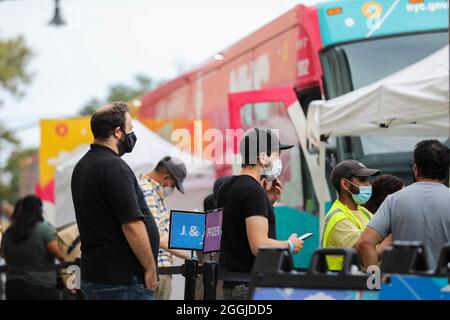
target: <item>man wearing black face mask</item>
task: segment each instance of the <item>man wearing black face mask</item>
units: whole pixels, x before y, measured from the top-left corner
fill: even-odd
[[[128,133],[126,133],[124,129],[120,128],[123,133],[123,140],[118,140],[117,146],[118,150],[118,155],[121,156],[126,153],[131,153],[137,140],[137,138],[134,132]]]
[[[120,157],[125,153],[132,151],[137,139],[133,131],[132,120],[126,104],[122,102],[115,102],[99,109],[91,118],[91,129],[95,139],[90,149],[74,168],[71,184],[73,201],[81,240],[81,282],[82,291],[86,299],[103,300],[153,300],[157,285],[157,258],[159,247],[159,233],[153,217],[150,213],[137,180],[131,169]]]

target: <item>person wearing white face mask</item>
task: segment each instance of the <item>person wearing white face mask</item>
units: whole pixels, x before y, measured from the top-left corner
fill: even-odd
[[[298,238],[297,234],[293,234],[285,241],[276,240],[275,223],[275,217],[273,205],[280,197],[283,188],[282,184],[278,179],[282,170],[282,164],[280,158],[280,152],[294,146],[281,144],[275,133],[270,130],[252,129],[247,132],[240,143],[240,152],[242,156],[242,168],[240,174],[230,177],[220,188],[218,192],[217,207],[224,207],[222,227],[222,234],[220,264],[226,271],[250,273],[256,256],[261,246],[283,247],[289,250],[292,254],[298,253],[303,247],[303,241]],[[247,299],[248,287],[245,283],[224,281],[223,288],[225,300],[238,300]],[[272,182],[270,189],[265,190],[263,180]]]
[[[187,172],[185,164],[179,159],[174,157],[167,156],[160,160],[154,170],[143,176],[139,180],[139,184],[143,192],[147,205],[157,224],[160,236],[160,248],[158,256],[158,267],[169,267],[173,265],[173,255],[185,259],[190,258],[187,251],[168,249],[168,236],[170,220],[170,215],[164,204],[164,199],[172,195],[176,188],[184,195],[183,182],[186,176]],[[169,300],[171,293],[171,285],[172,275],[159,275],[160,282],[156,292],[156,300]]]
[[[356,244],[367,225],[372,217],[372,213],[362,206],[371,198],[372,192],[372,188],[368,177],[378,175],[380,170],[370,169],[360,162],[356,160],[345,160],[336,165],[331,174],[331,180],[338,193],[338,197],[326,215],[322,243],[322,247],[356,248]],[[343,261],[343,256],[327,256],[328,268],[333,271],[338,271],[342,269]]]

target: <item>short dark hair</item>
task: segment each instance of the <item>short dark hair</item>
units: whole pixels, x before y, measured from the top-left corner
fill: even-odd
[[[419,174],[421,177],[443,181],[447,179],[449,171],[449,148],[437,140],[423,140],[416,145],[414,152],[414,162],[418,168]]]
[[[402,189],[405,184],[403,180],[395,176],[388,174],[381,176],[377,178],[371,183],[372,187],[372,195],[368,202],[363,206],[366,208],[372,213],[375,213],[378,209],[387,196],[396,192]]]
[[[115,128],[120,127],[125,132],[125,125],[126,115],[129,111],[128,105],[124,102],[117,101],[111,103],[111,108],[104,111],[97,111],[92,115],[90,123],[92,132],[95,139],[107,139],[113,132]]]
[[[338,194],[341,192],[340,184],[342,177],[341,179],[337,180],[333,182],[332,182]],[[354,176],[349,175],[351,176],[345,177],[342,178],[346,179],[347,179],[351,181],[354,177]]]
[[[165,164],[163,163],[166,161],[170,160],[171,157],[170,156],[166,156],[158,162],[154,170],[155,171],[162,174],[170,173]]]
[[[333,185],[337,192],[339,194],[341,190],[340,185],[340,179],[338,182],[337,180],[333,182]]]

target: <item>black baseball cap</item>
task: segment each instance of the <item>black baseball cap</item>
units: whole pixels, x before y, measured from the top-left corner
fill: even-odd
[[[167,156],[160,161],[167,169],[176,181],[176,186],[179,191],[184,195],[184,191],[183,182],[186,177],[187,173],[187,170],[185,165],[181,159],[175,157]]]
[[[353,177],[366,177],[375,176],[379,174],[380,170],[373,169],[367,168],[364,164],[359,161],[355,160],[345,160],[336,165],[331,174],[331,180],[334,186],[338,185],[341,179],[344,178],[349,179]]]
[[[270,129],[263,129],[255,128],[246,132],[246,133],[240,142],[240,151],[242,158],[242,163],[247,164],[256,164],[258,156],[261,152],[265,152],[269,156],[274,152],[289,149],[295,145],[289,145],[281,143],[277,135]]]

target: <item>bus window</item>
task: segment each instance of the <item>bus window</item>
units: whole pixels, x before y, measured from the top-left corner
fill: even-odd
[[[248,128],[252,126],[253,118],[253,105],[251,104],[247,104],[240,109],[240,112],[241,120],[243,128]]]
[[[327,99],[331,99],[375,82],[420,60],[448,45],[448,31],[442,32],[398,36],[394,37],[368,40],[333,47],[326,49],[321,54],[321,59],[323,70],[324,83],[326,90],[325,95]]]
[[[295,131],[285,107],[283,103],[279,102],[262,103],[253,103],[244,105],[241,109],[241,117],[242,129],[247,130],[256,127],[277,130],[281,139],[284,143],[296,145],[294,148],[282,152],[281,156],[283,163],[283,171],[280,179],[284,186],[280,203],[303,210],[305,206],[304,195],[302,188],[302,175],[305,170],[301,169],[300,152]]]

